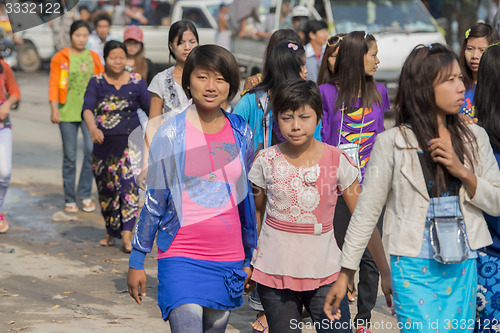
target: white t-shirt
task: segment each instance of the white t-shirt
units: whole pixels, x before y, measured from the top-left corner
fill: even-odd
[[[176,83],[173,77],[173,72],[174,66],[160,72],[154,76],[147,90],[156,94],[163,99],[164,103],[163,104],[162,114],[169,113],[172,115],[179,114],[192,104],[192,100],[187,98],[182,87]]]

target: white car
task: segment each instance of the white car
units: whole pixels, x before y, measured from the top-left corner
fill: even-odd
[[[397,88],[397,81],[404,62],[414,47],[420,44],[442,43],[446,44],[445,38],[439,30],[438,25],[421,2],[416,0],[331,0],[330,3],[333,16],[334,32],[339,33],[347,33],[353,31],[367,31],[376,37],[379,52],[377,57],[381,60],[374,78],[378,81],[386,84],[390,94]]]
[[[165,65],[173,61],[173,59],[169,59],[168,38],[170,23],[183,19],[192,19],[197,27],[199,38],[201,44],[214,43],[217,29],[216,15],[222,0],[206,0],[202,1],[192,0],[181,0],[172,5],[165,1],[160,2],[155,9],[151,9],[149,16],[151,24],[140,26],[143,30],[146,55],[153,63]],[[52,29],[40,20],[40,25],[22,31],[18,33],[25,43],[18,48],[18,65],[22,71],[34,71],[40,68],[42,61],[49,61],[55,52]],[[108,11],[112,17],[111,35],[119,40],[123,39],[123,32],[127,26],[124,18],[125,0],[121,0],[113,5],[104,5],[102,9]],[[87,5],[93,10],[92,4],[96,1],[81,0],[78,5]]]

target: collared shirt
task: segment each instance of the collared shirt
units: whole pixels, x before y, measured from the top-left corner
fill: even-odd
[[[305,53],[306,59],[306,64],[305,64],[308,71],[307,75],[307,79],[311,80],[315,82],[317,81],[317,78],[319,73],[319,69],[321,65],[322,58],[326,47],[326,45],[322,45],[321,56],[318,60],[318,58],[311,44],[309,42],[308,44],[304,46]]]
[[[101,62],[104,66],[105,63],[103,55],[103,51],[105,43],[111,40],[118,40],[120,39],[116,38],[110,34],[107,35],[105,42],[102,42],[96,31],[94,30],[89,36],[88,41],[86,47],[87,48],[95,52],[99,55]]]

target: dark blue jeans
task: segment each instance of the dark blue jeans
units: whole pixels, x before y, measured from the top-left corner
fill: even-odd
[[[323,311],[325,298],[332,285],[332,284],[325,285],[315,290],[299,292],[286,289],[275,289],[259,284],[258,283],[257,287],[265,312],[269,326],[269,333],[275,333],[302,332],[302,320],[303,306],[309,313],[314,323],[314,327],[318,333],[328,333],[332,332],[341,333],[352,333],[349,307],[347,297],[344,297],[340,305],[341,314],[342,314],[341,320],[332,322],[328,319]]]
[[[62,169],[65,200],[66,203],[76,202],[76,195],[81,199],[90,198],[93,181],[92,164],[92,158],[93,144],[91,140],[90,134],[84,121],[80,122],[61,122],[59,125],[62,138],[63,148],[63,165]],[[80,126],[83,136],[83,150],[84,156],[76,194],[75,193],[76,169],[76,165],[78,145],[77,137]]]
[[[368,249],[365,249],[359,267],[359,282],[357,287],[358,291],[357,302],[357,307],[358,311],[354,319],[354,323],[358,326],[363,326],[370,327],[371,312],[376,304],[379,280],[379,271]],[[340,249],[342,249],[346,232],[351,216],[350,212],[343,197],[339,197],[337,203],[333,222],[336,241]],[[377,226],[380,232],[382,232],[382,225],[385,208],[381,214],[378,221]]]

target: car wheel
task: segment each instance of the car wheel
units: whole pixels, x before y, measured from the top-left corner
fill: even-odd
[[[17,51],[18,53],[18,66],[22,71],[27,72],[33,72],[38,70],[41,66],[41,60],[34,45],[28,42],[26,42],[19,46]]]

